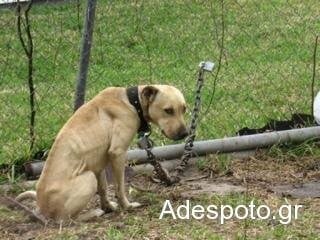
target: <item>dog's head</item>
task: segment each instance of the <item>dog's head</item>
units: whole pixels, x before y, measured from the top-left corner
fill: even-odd
[[[184,97],[182,93],[176,88],[172,86],[164,85],[152,85],[148,86],[144,86],[141,92],[141,105],[143,106],[146,119],[155,124],[159,127],[164,135],[170,139],[179,140],[185,138],[188,134],[184,119],[184,115],[186,111],[186,105]]]

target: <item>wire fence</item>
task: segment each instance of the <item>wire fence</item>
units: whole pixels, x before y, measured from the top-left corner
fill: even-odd
[[[264,126],[270,119],[285,120],[290,119],[293,113],[310,113],[314,41],[320,29],[320,8],[316,0],[304,1],[233,1],[225,0],[203,1],[97,1],[94,32],[85,99],[89,99],[108,86],[127,86],[158,83],[173,84],[182,90],[188,103],[192,107],[198,63],[203,60],[210,60],[216,63],[217,67],[211,75],[207,76],[203,93],[203,104],[197,139],[217,138],[234,135],[243,127],[256,128]],[[50,148],[56,134],[73,112],[74,97],[79,64],[81,40],[86,6],[86,2],[78,0],[24,4],[17,4],[0,8],[0,102],[1,110],[0,133],[0,164],[10,164],[24,161],[40,151]],[[156,131],[158,145],[168,142]],[[32,84],[35,90],[30,89],[30,70],[32,74]],[[28,48],[32,47],[32,56],[28,55]],[[315,90],[320,85],[316,81]],[[34,115],[34,123],[32,123],[32,111]],[[26,16],[28,5],[30,9]],[[29,126],[34,124],[34,130]]]

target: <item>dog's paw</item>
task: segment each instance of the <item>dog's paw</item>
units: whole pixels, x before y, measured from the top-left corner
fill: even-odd
[[[117,211],[118,209],[118,204],[115,202],[111,201],[107,201],[102,208],[106,213],[109,213],[113,211]]]
[[[106,213],[101,209],[95,209],[93,212],[93,213],[95,216],[96,217],[100,217],[104,214]]]
[[[128,209],[137,208],[142,206],[140,203],[136,202],[131,202],[130,204],[129,202]]]
[[[105,211],[104,211],[101,209],[92,209],[78,216],[77,219],[79,221],[84,222],[92,220],[94,218],[101,217],[104,213],[105,215]]]
[[[109,201],[108,203],[108,207],[113,211],[117,211],[118,209],[118,204],[117,203],[113,201]]]

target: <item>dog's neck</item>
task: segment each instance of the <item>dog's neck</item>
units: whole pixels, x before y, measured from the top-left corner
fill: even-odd
[[[141,101],[138,87],[136,85],[135,87],[131,87],[126,89],[127,96],[129,101],[131,105],[135,107],[136,110],[140,120],[140,125],[138,131],[139,135],[141,133],[146,133],[150,132],[150,125],[148,124],[148,120],[147,107],[142,104],[141,105]]]

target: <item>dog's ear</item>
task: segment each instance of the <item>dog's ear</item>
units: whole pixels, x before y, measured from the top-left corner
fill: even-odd
[[[147,86],[143,88],[141,93],[141,97],[143,102],[149,104],[153,102],[159,90],[155,87],[151,86]]]

